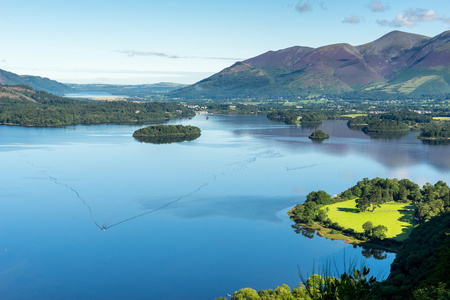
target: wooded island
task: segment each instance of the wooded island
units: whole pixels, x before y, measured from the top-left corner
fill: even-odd
[[[190,141],[197,139],[201,134],[200,128],[194,126],[172,125],[154,125],[143,128],[137,130],[133,133],[133,137],[142,142],[152,143],[157,144]]]

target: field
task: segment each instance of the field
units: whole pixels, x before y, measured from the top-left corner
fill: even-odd
[[[387,226],[388,230],[386,234],[387,238],[394,238],[395,240],[402,241],[408,237],[414,226],[414,210],[415,206],[411,204],[384,204],[376,208],[374,212],[370,212],[360,213],[356,208],[356,203],[354,199],[325,206],[321,209],[328,209],[327,215],[332,221],[337,223],[345,228],[351,228],[358,232],[363,232],[362,225],[368,221],[372,221],[374,226],[381,225]]]
[[[367,116],[367,114],[344,114],[346,115],[341,115],[341,117],[348,117],[353,118],[361,116]]]
[[[449,121],[450,121],[450,117],[433,117],[434,120]]]

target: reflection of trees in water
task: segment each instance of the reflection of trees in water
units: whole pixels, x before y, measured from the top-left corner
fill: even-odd
[[[366,133],[369,137],[373,139],[392,140],[399,139],[409,134],[409,131],[401,131],[399,132],[366,132]]]
[[[306,237],[310,239],[312,239],[315,235],[316,230],[301,225],[295,224],[296,225],[292,225],[292,227],[297,234],[301,234]]]
[[[201,135],[189,135],[187,136],[176,136],[156,137],[146,137],[140,136],[134,137],[137,141],[146,143],[161,144],[167,144],[180,142],[187,141],[191,141],[196,139]]]
[[[450,145],[450,141],[449,139],[443,140],[426,140],[422,139],[422,143],[426,145],[439,146],[445,146]]]
[[[356,250],[357,246],[362,248],[362,250],[361,254],[366,258],[372,258],[379,260],[383,260],[387,258],[387,252],[383,250],[372,248],[365,245],[361,246],[354,244],[353,246]],[[295,225],[291,225],[291,226],[297,234],[300,234],[309,239],[310,239],[314,238],[316,231],[316,230],[302,225],[294,224]]]
[[[376,249],[365,246],[361,246],[362,248],[362,254],[365,258],[369,258],[373,257],[373,258],[378,260],[382,260],[387,258],[387,254],[384,250]]]

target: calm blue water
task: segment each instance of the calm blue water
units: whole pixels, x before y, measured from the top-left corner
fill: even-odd
[[[309,191],[322,189],[333,195],[351,186],[364,177],[387,177],[408,178],[420,184],[442,180],[450,182],[450,159],[448,146],[425,146],[411,134],[396,140],[371,139],[361,132],[348,130],[344,121],[326,121],[320,128],[332,136],[321,144],[313,143],[306,137],[315,129],[304,129],[270,121],[264,116],[232,116],[212,115],[208,120],[203,116],[171,122],[199,126],[202,130],[202,136],[196,141],[165,145],[138,143],[131,135],[140,125],[117,125],[75,126],[63,128],[42,128],[0,127],[0,299],[213,299],[249,286],[258,290],[272,288],[285,283],[294,288],[299,282],[298,267],[306,274],[311,274],[313,265],[319,266],[334,259],[343,270],[343,258],[364,261],[374,273],[387,275],[394,255],[390,253],[386,260],[364,259],[360,250],[344,243],[317,237],[310,239],[294,231],[285,212],[297,203],[302,203]]]

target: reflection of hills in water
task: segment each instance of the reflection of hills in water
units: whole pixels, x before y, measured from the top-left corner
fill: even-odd
[[[232,133],[238,136],[249,135],[256,138],[269,139],[276,141],[292,151],[313,151],[324,152],[332,155],[341,156],[352,153],[358,153],[365,156],[369,156],[386,166],[393,167],[408,166],[412,164],[428,163],[437,169],[444,171],[450,171],[450,158],[448,145],[439,147],[428,147],[420,140],[416,138],[418,132],[410,131],[400,137],[392,138],[373,138],[358,130],[353,130],[348,128],[345,120],[325,120],[319,128],[333,137],[333,138],[324,143],[312,143],[308,136],[316,129],[299,126],[286,126],[250,129],[234,130]]]
[[[170,136],[160,137],[162,136],[150,137],[136,136],[134,137],[137,141],[146,143],[161,144],[180,143],[178,142],[191,141],[196,139],[201,135],[189,135],[187,136]]]

